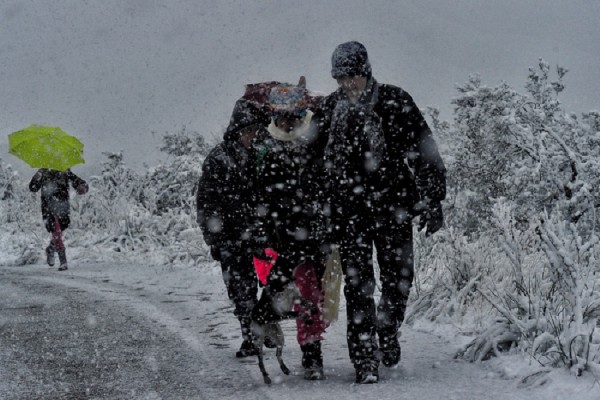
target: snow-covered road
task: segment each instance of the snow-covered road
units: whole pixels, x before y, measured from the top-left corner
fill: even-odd
[[[473,364],[452,359],[458,341],[403,327],[403,360],[399,369],[381,369],[381,382],[377,385],[355,385],[345,343],[345,321],[341,320],[328,330],[324,347],[326,382],[307,382],[301,378],[300,353],[294,337],[295,326],[290,320],[283,323],[287,344],[283,354],[294,375],[283,376],[270,350],[265,364],[275,382],[269,387],[263,384],[255,359],[239,360],[233,356],[240,342],[239,329],[226,296],[218,268],[214,263],[194,267],[157,267],[92,263],[75,266],[63,273],[40,265],[0,268],[0,399],[302,399],[341,398],[345,400],[370,398],[387,399],[600,399],[600,387],[592,380],[577,382],[564,371],[554,371],[543,378],[547,384],[524,387],[504,368],[483,364]]]
[[[193,335],[187,322],[195,316],[191,309],[171,306],[182,300],[175,297],[147,291],[142,287],[116,284],[106,277],[83,278],[72,275],[18,269],[2,273],[1,290],[0,306],[2,313],[0,336],[3,361],[0,368],[3,383],[0,398],[30,399],[66,398],[174,398],[215,398],[234,394],[243,385],[252,384],[246,373],[232,379],[220,361],[215,364],[209,338],[199,333]],[[200,292],[195,300],[206,298]]]

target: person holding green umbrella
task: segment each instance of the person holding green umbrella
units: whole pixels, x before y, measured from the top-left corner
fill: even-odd
[[[55,254],[58,253],[60,264],[58,270],[61,271],[68,269],[65,246],[62,240],[62,233],[70,224],[69,183],[76,189],[77,193],[81,195],[87,193],[89,189],[88,184],[82,179],[77,176],[69,169],[65,171],[61,171],[50,169],[39,169],[30,182],[29,187],[32,192],[37,192],[41,190],[41,205],[42,215],[47,231],[53,235],[50,242],[46,249],[47,262],[49,266],[54,266],[55,262]]]
[[[86,182],[74,174],[69,168],[75,165],[84,163],[83,154],[83,144],[76,138],[68,134],[58,127],[38,125],[32,125],[9,135],[9,153],[19,158],[32,167],[39,169],[30,182],[29,188],[33,192],[41,191],[41,207],[46,229],[52,234],[52,239],[46,250],[47,261],[50,266],[54,266],[56,253],[58,253],[60,264],[59,270],[67,270],[67,264],[66,253],[61,233],[70,225],[69,183],[80,195],[88,192],[89,188]]]

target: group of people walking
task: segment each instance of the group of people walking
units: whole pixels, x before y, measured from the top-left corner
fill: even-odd
[[[347,340],[350,359],[355,369],[357,383],[377,383],[379,378],[379,363],[391,368],[399,363],[401,355],[398,337],[414,275],[412,225],[414,219],[429,236],[443,226],[442,202],[446,195],[445,168],[428,125],[410,95],[399,87],[379,83],[374,79],[366,48],[357,41],[339,44],[333,53],[331,74],[340,87],[325,98],[313,97],[306,89],[303,79],[296,85],[282,84],[263,85],[264,101],[257,101],[256,96],[245,96],[237,101],[223,139],[205,159],[197,193],[197,218],[213,258],[220,262],[228,294],[234,305],[234,313],[240,322],[243,341],[236,357],[256,355],[250,331],[251,313],[257,300],[259,284],[253,263],[255,259],[269,260],[274,251],[278,255],[266,283],[273,291],[295,281],[302,295],[322,309],[324,263],[334,247],[339,250],[343,274],[347,316]],[[319,312],[311,325],[298,319],[298,337],[306,379],[324,379],[321,343],[327,323]],[[377,305],[374,300],[375,278],[373,260],[374,247],[380,269],[381,297]]]
[[[378,83],[373,76],[366,48],[356,41],[341,44],[333,51],[331,75],[338,83],[338,89],[326,97],[311,96],[302,77],[298,84],[271,82],[251,86],[256,90],[237,100],[223,139],[205,159],[197,193],[197,219],[213,258],[221,263],[224,282],[241,326],[242,343],[236,357],[257,355],[250,330],[252,311],[257,302],[259,283],[254,264],[260,262],[273,264],[265,283],[275,293],[291,283],[296,284],[302,296],[313,303],[318,311],[310,321],[297,319],[297,339],[301,349],[305,380],[325,379],[321,344],[328,322],[323,317],[325,259],[331,256],[333,247],[339,254],[343,273],[347,315],[347,341],[350,359],[355,369],[357,383],[378,383],[379,364],[394,368],[401,360],[398,331],[403,321],[414,274],[413,257],[413,221],[430,236],[443,226],[442,202],[446,195],[446,171],[430,129],[410,95],[399,87]],[[41,191],[43,219],[52,239],[46,250],[47,262],[52,267],[58,253],[61,271],[67,269],[67,259],[61,234],[69,225],[69,184],[81,195],[88,191],[88,184],[70,171],[39,169],[30,182],[30,191]],[[378,305],[374,301],[375,278],[373,256],[375,248],[380,271],[381,295]]]

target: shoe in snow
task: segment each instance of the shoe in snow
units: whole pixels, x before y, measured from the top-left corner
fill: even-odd
[[[304,375],[304,379],[307,380],[318,381],[325,380],[325,375],[322,367],[312,367],[314,368],[309,368],[305,369]]]
[[[253,356],[257,356],[258,354],[258,350],[251,341],[247,340],[244,340],[241,345],[240,349],[236,352],[236,358],[243,358]]]
[[[51,267],[55,265],[55,250],[54,246],[50,245],[46,247],[45,251],[47,259],[47,264]]]
[[[316,341],[301,345],[302,357],[302,365],[305,369],[304,378],[306,380],[324,380],[325,378],[323,367],[323,360],[320,341]]]
[[[379,379],[378,368],[378,360],[365,360],[360,364],[355,365],[356,377],[355,383],[360,384],[371,384],[378,383]]]
[[[62,271],[67,269],[67,264],[66,251],[64,248],[56,250],[58,254],[60,265],[59,270]]]
[[[401,348],[399,344],[398,339],[396,335],[384,339],[380,339],[380,345],[381,359],[382,363],[385,367],[392,368],[396,367],[399,363],[401,359]]]

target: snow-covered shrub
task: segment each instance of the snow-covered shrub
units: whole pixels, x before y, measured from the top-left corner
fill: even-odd
[[[197,185],[202,172],[202,164],[211,147],[197,132],[188,132],[184,127],[180,133],[165,136],[162,150],[171,156],[167,162],[151,169],[147,175],[148,186],[152,188],[152,201],[154,205],[152,212],[160,218],[161,226],[156,228],[166,240],[168,252],[165,256],[170,262],[192,262],[209,259],[207,246],[203,242],[201,233],[196,223],[196,195]]]
[[[161,150],[174,157],[165,164],[156,167],[149,172],[149,184],[153,187],[156,212],[160,214],[175,210],[183,209],[187,214],[195,213],[195,192],[200,177],[202,164],[210,149],[204,138],[196,132],[187,132],[185,126],[179,134],[168,134],[164,136],[164,144]]]
[[[184,130],[179,134],[165,136],[163,150],[171,156],[166,163],[151,168],[142,174],[137,173],[126,166],[120,153],[108,153],[101,174],[90,179],[91,186],[89,196],[82,196],[74,205],[79,211],[81,225],[98,232],[94,241],[97,245],[119,253],[131,253],[135,254],[152,252],[154,259],[167,263],[178,262],[192,262],[199,259],[208,259],[208,250],[203,243],[201,234],[195,222],[195,189],[200,176],[202,163],[208,150],[204,139],[197,134],[189,134]]]
[[[37,233],[36,225],[41,227],[42,222],[39,197],[29,191],[28,185],[29,181],[22,177],[13,169],[11,165],[7,164],[0,157],[0,223],[2,236],[0,236],[0,254],[4,254],[0,263],[23,265],[35,262],[40,258],[37,250],[37,243],[41,243],[47,237]]]
[[[452,245],[445,250],[439,246],[430,263],[443,266],[445,273],[436,275],[440,280],[432,281],[415,301],[418,305],[422,297],[442,298],[448,295],[448,288],[462,281],[463,291],[451,292],[445,303],[428,300],[429,304],[457,304],[464,294],[464,288],[473,287],[472,299],[484,299],[492,309],[480,334],[460,355],[473,360],[480,360],[513,348],[527,353],[545,365],[566,365],[580,372],[591,362],[598,362],[599,345],[591,339],[598,324],[600,273],[598,265],[598,208],[600,204],[594,189],[600,184],[599,114],[591,111],[579,118],[563,110],[557,95],[565,88],[562,82],[566,69],[557,68],[557,81],[550,81],[550,66],[541,60],[536,68],[531,68],[525,94],[520,94],[503,83],[495,87],[485,87],[476,76],[459,88],[460,95],[455,101],[455,121],[451,127],[434,120],[433,127],[439,130],[443,138],[454,137],[454,141],[446,149],[453,153],[446,158],[449,171],[449,196],[445,210],[450,228],[432,242],[443,240]],[[420,310],[421,315],[430,317],[431,310]],[[474,312],[463,307],[464,316]],[[475,252],[468,251],[474,247],[480,249]],[[473,281],[480,271],[480,279]]]
[[[159,149],[167,154],[177,157],[180,156],[196,154],[206,156],[212,147],[203,136],[202,136],[197,132],[188,132],[184,125],[179,133],[172,134],[166,133],[163,137],[163,146]]]
[[[23,218],[23,214],[29,214],[27,209],[30,205],[32,196],[26,196],[29,191],[25,183],[11,165],[7,164],[0,158],[0,207],[3,211],[0,215],[0,222],[2,225],[18,221]],[[21,203],[26,202],[25,205]],[[16,207],[20,205],[23,207]]]
[[[124,162],[122,153],[103,153],[107,158],[103,164],[100,175],[92,176],[89,180],[90,190],[88,194],[79,198],[73,199],[72,208],[79,217],[79,226],[84,227],[88,226],[110,232],[116,229],[125,220],[136,214],[136,210],[144,209],[147,203],[145,193],[147,189],[143,177],[126,166]]]
[[[490,243],[489,238],[481,237],[478,241],[471,240],[461,231],[449,226],[434,237],[427,238],[422,234],[416,234],[415,259],[415,289],[407,310],[406,321],[409,323],[421,317],[431,321],[465,326],[468,332],[483,326],[491,308],[482,298],[478,290],[487,276],[499,270],[500,257],[497,250]]]
[[[584,236],[579,231],[576,223],[557,219],[549,216],[540,228],[543,249],[549,261],[547,267],[550,281],[557,286],[551,310],[548,320],[552,340],[549,347],[542,354],[555,362],[559,361],[563,364],[576,369],[578,373],[586,369],[590,361],[591,338],[600,321],[600,268],[597,263],[600,258],[599,239],[595,231]],[[600,349],[596,345],[596,352]]]
[[[205,157],[199,156],[195,157],[186,155],[174,158],[171,163],[157,166],[150,171],[148,177],[148,182],[153,191],[153,201],[154,203],[153,212],[160,214],[167,213],[171,210],[177,210],[184,209],[187,214],[195,213],[195,194],[197,186],[201,173],[202,163]]]

